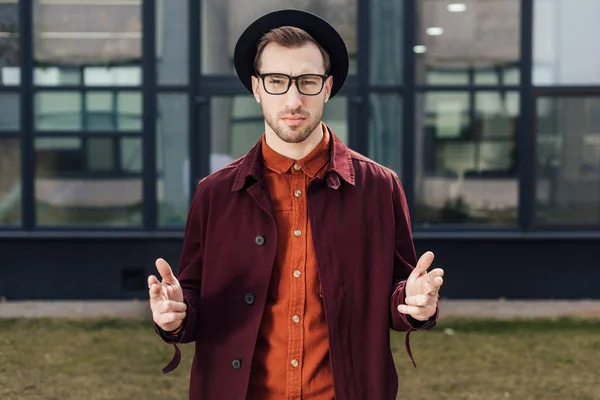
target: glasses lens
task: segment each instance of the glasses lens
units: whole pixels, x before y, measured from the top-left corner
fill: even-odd
[[[281,94],[286,92],[288,88],[289,84],[289,78],[284,75],[266,75],[264,79],[265,88],[268,93],[275,94]]]
[[[323,77],[316,75],[305,75],[298,79],[298,85],[301,92],[308,95],[313,95],[317,94],[321,91],[323,84]]]

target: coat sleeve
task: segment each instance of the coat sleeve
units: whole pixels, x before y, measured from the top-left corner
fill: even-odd
[[[183,322],[183,329],[175,335],[165,332],[155,324],[155,331],[166,343],[173,344],[175,348],[175,355],[169,364],[163,369],[163,373],[167,373],[173,370],[178,366],[181,356],[180,350],[177,346],[178,343],[192,343],[198,335],[199,307],[203,268],[203,245],[207,211],[208,207],[207,202],[203,197],[202,180],[196,188],[190,207],[187,219],[183,242],[183,246],[177,276],[178,280],[182,288],[184,300],[187,306],[186,316]]]
[[[439,314],[439,303],[434,315],[428,321],[419,321],[414,319],[408,315],[401,313],[397,309],[399,305],[405,304],[405,288],[406,282],[410,274],[416,265],[417,259],[412,236],[410,216],[404,191],[400,182],[396,174],[392,172],[394,221],[395,240],[392,293],[390,303],[390,313],[391,329],[402,332],[406,332],[405,343],[405,347],[414,365],[415,363],[410,349],[409,340],[409,335],[412,331],[419,330],[430,330],[436,325]]]

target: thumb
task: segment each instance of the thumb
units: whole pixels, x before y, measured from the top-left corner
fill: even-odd
[[[158,271],[162,278],[162,282],[168,284],[176,284],[177,280],[174,275],[170,266],[163,258],[157,259],[155,264]]]

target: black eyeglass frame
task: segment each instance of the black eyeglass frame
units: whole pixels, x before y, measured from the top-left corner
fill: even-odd
[[[263,74],[259,73],[257,75],[263,82],[263,87],[266,92],[271,95],[281,95],[286,94],[289,90],[293,82],[295,82],[295,85],[299,93],[306,96],[314,96],[319,95],[322,91],[324,87],[326,80],[330,75],[312,74],[304,74],[296,76],[291,76],[286,74],[280,73],[267,73]],[[283,76],[288,78],[288,86],[284,92],[280,93],[272,93],[267,90],[265,80],[264,78],[269,76]],[[317,93],[311,94],[303,93],[299,86],[298,80],[306,76],[315,77],[319,77],[322,79],[322,83],[321,87]]]

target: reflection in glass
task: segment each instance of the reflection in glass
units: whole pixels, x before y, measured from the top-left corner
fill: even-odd
[[[19,139],[11,138],[4,138],[0,137],[0,226],[13,225],[20,225],[21,221],[21,158],[20,143]]]
[[[211,97],[211,171],[215,171],[245,154],[260,138],[264,132],[265,123],[260,106],[252,95],[245,95],[241,96]],[[325,104],[323,120],[343,142],[348,143],[347,102],[345,97],[338,95]]]
[[[536,104],[536,187],[536,224],[541,225],[600,225],[600,97],[577,97],[548,97],[538,98]]]
[[[397,84],[402,83],[403,63],[402,57],[404,45],[402,31],[404,26],[403,15],[404,2],[396,0],[371,0],[371,30],[370,39],[371,43],[370,70],[371,80],[373,83],[388,84]]]
[[[188,98],[186,94],[160,94],[158,98],[157,133],[157,171],[158,175],[157,190],[157,198],[159,209],[158,222],[159,226],[185,226],[190,197],[189,160],[189,143]]]
[[[371,97],[370,118],[369,143],[369,157],[385,166],[394,170],[400,177],[402,169],[402,100],[400,96],[396,94],[373,94]]]
[[[575,2],[564,0],[534,0],[533,27],[533,83],[539,85],[600,85],[600,54],[597,50],[598,46],[597,42],[600,35],[600,25],[597,20],[600,13],[600,2],[596,0],[579,0]]]
[[[479,92],[475,93],[431,92],[417,97],[416,106],[417,116],[416,121],[417,127],[415,184],[416,198],[416,223],[422,225],[446,223],[461,224],[512,225],[517,223],[518,201],[518,192],[516,140],[516,130],[519,107],[518,93],[508,92]]]
[[[19,28],[18,5],[16,0],[0,1],[0,86],[18,85],[20,82],[19,55]]]
[[[4,131],[19,130],[20,126],[20,98],[18,94],[6,93],[0,93],[0,131]]]
[[[264,131],[264,120],[260,107],[252,95],[242,95],[244,96],[211,97],[211,147],[210,168],[212,173],[245,154],[260,138]]]
[[[85,85],[135,85],[140,83],[141,39],[142,35],[141,16],[141,2],[124,1],[100,2],[53,2],[37,0],[34,3],[34,58],[38,67],[34,75],[35,83],[42,85],[58,85],[71,81],[84,82]]]
[[[339,31],[346,43],[351,58],[350,67],[350,73],[354,73],[357,48],[356,26],[357,22],[357,0],[315,1],[300,3],[295,0],[279,0],[275,3],[271,0],[206,0],[202,2],[202,30],[201,34],[202,46],[202,73],[207,74],[234,74],[233,53],[237,39],[241,34],[254,20],[267,13],[281,9],[290,8],[300,9],[314,13],[324,18]]]
[[[156,40],[157,74],[159,84],[186,84],[188,81],[188,13],[188,0],[156,0]]]
[[[124,143],[125,138],[88,138],[36,138],[35,143],[36,171],[35,192],[37,225],[43,226],[136,226],[142,223],[142,180],[140,174],[129,173],[123,162],[124,147],[132,147],[132,139],[138,152],[141,155],[141,138],[130,138],[128,143]]]
[[[416,55],[416,73],[418,81],[423,83],[441,85],[480,84],[519,84],[519,75],[518,64],[520,57],[520,0],[470,0],[465,12],[447,12],[448,0],[418,0],[418,8],[417,39],[419,45],[425,46],[426,52]],[[441,35],[432,35],[426,30],[433,27],[443,27]]]
[[[70,91],[60,92],[37,92],[35,100],[36,129],[43,130],[71,131],[75,130],[98,131],[140,131],[142,127],[142,100],[140,92],[118,92],[114,91],[98,92],[87,92],[84,97],[80,92]]]

